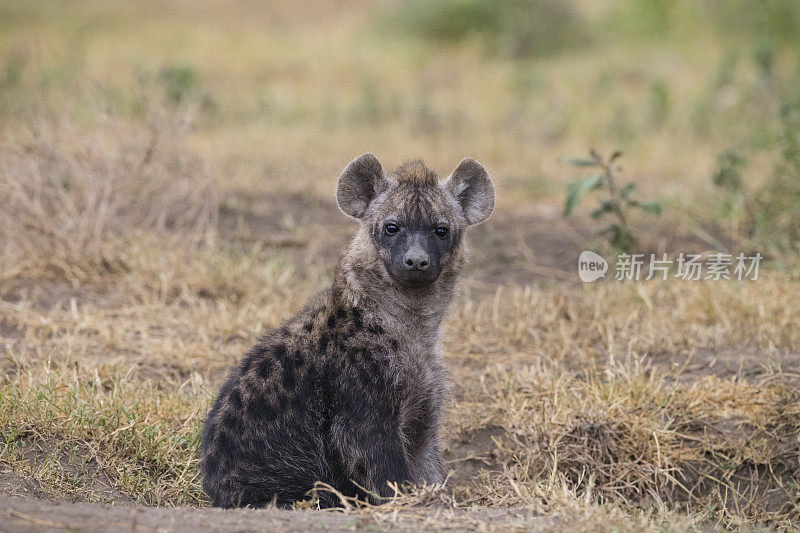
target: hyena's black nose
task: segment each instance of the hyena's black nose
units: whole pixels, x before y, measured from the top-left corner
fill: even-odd
[[[405,265],[408,270],[426,270],[429,265],[429,255],[418,245],[409,249],[404,256],[404,261]]]

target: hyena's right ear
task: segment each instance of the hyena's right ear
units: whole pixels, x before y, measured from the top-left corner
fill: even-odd
[[[445,187],[459,203],[469,224],[473,225],[482,222],[490,216],[494,208],[495,199],[493,183],[488,173],[483,166],[472,158],[464,158],[445,182]]]
[[[381,166],[376,157],[371,153],[365,153],[354,160],[344,169],[338,180],[336,195],[339,208],[346,214],[355,218],[362,218],[372,200],[379,194],[385,190],[388,184]]]

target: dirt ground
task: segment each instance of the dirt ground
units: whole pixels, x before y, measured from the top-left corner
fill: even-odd
[[[34,531],[79,531],[87,533],[116,532],[131,533],[149,531],[191,533],[198,531],[227,532],[267,531],[272,532],[339,531],[381,531],[418,532],[424,527],[429,530],[467,531],[467,527],[446,527],[445,523],[451,510],[429,510],[427,522],[401,518],[391,521],[376,521],[339,512],[289,511],[274,509],[253,510],[249,509],[229,510],[214,509],[129,507],[86,503],[55,503],[27,499],[0,494],[0,515],[3,519],[0,531],[11,533]],[[475,526],[479,524],[501,530],[513,521],[519,529],[521,516],[527,531],[543,531],[557,528],[561,522],[558,517],[524,517],[522,513],[510,511],[460,511],[459,517]]]
[[[9,533],[36,531],[77,531],[88,533],[154,531],[176,533],[192,533],[196,531],[223,532],[268,531],[272,532],[319,531],[385,531],[416,532],[422,529],[457,531],[477,528],[501,530],[507,527],[523,527],[530,531],[548,530],[558,526],[562,521],[558,516],[535,516],[528,512],[509,510],[455,510],[446,506],[426,508],[423,514],[391,518],[356,515],[335,511],[296,510],[292,511],[272,508],[223,510],[210,508],[202,509],[185,507],[165,508],[134,505],[121,499],[112,504],[55,501],[42,497],[31,482],[8,470],[0,471],[0,532]],[[470,465],[459,469],[465,474],[478,470]],[[457,513],[459,521],[457,527],[447,525]],[[474,453],[477,449],[463,445]]]
[[[201,531],[225,532],[244,531],[352,531],[358,527],[357,520],[340,513],[323,513],[311,511],[287,511],[274,509],[260,510],[236,510],[177,508],[172,509],[105,505],[88,503],[55,503],[0,494],[0,530],[5,532],[48,531],[114,532],[165,531],[179,533]],[[392,529],[403,531],[417,531],[412,525],[397,524]]]
[[[471,286],[524,285],[536,282],[551,281],[580,283],[576,273],[579,254],[596,244],[595,233],[591,220],[584,216],[563,217],[561,211],[551,204],[528,202],[497,210],[489,221],[470,230],[469,239],[471,254],[468,276]],[[275,191],[259,195],[244,192],[232,193],[224,201],[220,216],[220,227],[223,238],[247,246],[257,243],[272,247],[304,250],[319,260],[333,265],[354,229],[354,222],[341,213],[335,204],[333,194],[328,197],[290,192]],[[712,250],[715,246],[694,234],[666,232],[653,228],[640,236],[642,249],[655,253],[666,249],[694,253]]]

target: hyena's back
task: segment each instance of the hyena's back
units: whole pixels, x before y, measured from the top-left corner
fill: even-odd
[[[202,466],[204,477],[204,488],[216,507],[262,506],[274,500],[283,505],[305,498],[316,481],[324,481],[335,487],[344,484],[342,468],[328,450],[325,440],[329,430],[330,392],[325,385],[331,382],[326,374],[331,368],[320,355],[309,350],[310,346],[296,346],[304,339],[293,336],[289,331],[291,324],[269,334],[247,354],[242,363],[227,379],[209,415],[203,434]],[[321,492],[319,496],[323,506],[330,497]]]

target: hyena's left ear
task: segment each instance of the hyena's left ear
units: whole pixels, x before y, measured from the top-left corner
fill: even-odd
[[[494,186],[488,173],[483,166],[472,158],[464,158],[448,178],[444,187],[453,195],[462,208],[468,223],[472,225],[480,223],[489,217],[493,211],[495,199],[494,192]]]
[[[354,160],[345,168],[339,178],[336,193],[338,206],[346,214],[355,218],[362,218],[372,200],[379,194],[385,190],[387,183],[382,167],[376,157],[371,153],[365,153]]]

